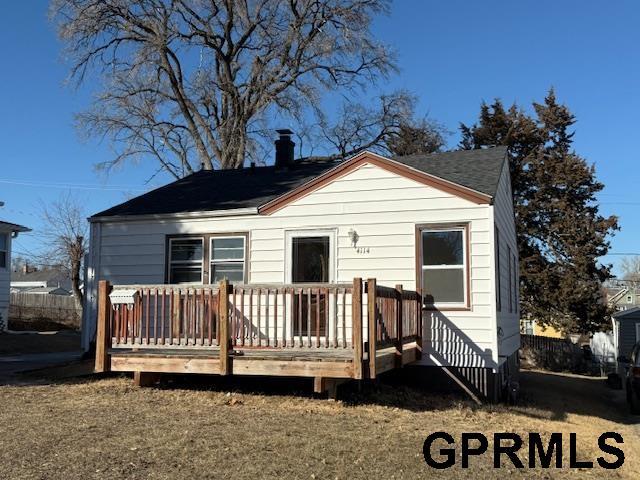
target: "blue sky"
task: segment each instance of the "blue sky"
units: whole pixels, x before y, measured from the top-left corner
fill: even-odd
[[[636,142],[640,109],[640,3],[633,0],[610,2],[590,0],[546,0],[422,1],[396,0],[389,17],[376,19],[374,30],[377,36],[397,49],[401,73],[389,81],[388,89],[407,88],[419,96],[418,110],[455,131],[459,122],[471,123],[476,118],[481,101],[500,97],[508,104],[516,102],[525,106],[542,99],[550,86],[555,87],[558,96],[577,115],[575,150],[595,165],[599,179],[607,186],[600,197],[603,213],[619,215],[622,229],[612,240],[612,253],[639,252],[640,216],[636,215],[640,202],[634,194],[640,180]],[[170,179],[162,176],[145,185],[156,164],[142,161],[106,175],[96,172],[93,166],[114,156],[109,146],[93,140],[83,142],[73,126],[73,114],[89,104],[91,88],[76,90],[63,84],[67,72],[53,28],[47,22],[47,1],[34,0],[27,2],[7,2],[0,17],[0,49],[4,65],[0,91],[0,199],[7,203],[0,211],[0,218],[34,227],[34,233],[20,236],[14,248],[18,254],[38,251],[39,203],[50,201],[69,189],[86,204],[88,213],[94,213]],[[603,260],[616,264],[622,257],[612,256]],[[457,132],[448,139],[451,147],[457,143]]]

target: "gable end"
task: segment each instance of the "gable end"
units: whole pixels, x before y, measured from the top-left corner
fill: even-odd
[[[309,194],[368,163],[390,172],[451,194],[477,204],[488,204],[492,203],[492,197],[433,175],[422,172],[382,156],[367,152],[363,152],[325,173],[289,192],[261,206],[258,210],[259,214],[269,215],[279,210],[294,201]]]

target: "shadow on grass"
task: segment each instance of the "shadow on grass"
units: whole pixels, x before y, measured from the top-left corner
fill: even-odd
[[[14,355],[67,352],[80,350],[80,333],[70,330],[64,330],[62,331],[40,332],[18,332],[4,333],[0,334],[0,355]]]
[[[429,384],[420,381],[419,375],[402,375],[394,371],[382,375],[374,382],[363,382],[349,381],[339,387],[338,398],[344,405],[354,407],[368,405],[402,409],[417,412],[447,410],[459,408],[497,412],[506,412],[540,420],[566,421],[571,414],[597,417],[617,423],[628,424],[640,424],[640,417],[627,414],[623,392],[611,390],[606,386],[605,379],[544,371],[525,370],[520,373],[521,397],[518,405],[489,404],[477,405],[461,394],[437,392]],[[165,374],[154,388],[165,390],[181,389],[193,391],[228,392],[279,397],[293,396],[311,399],[321,397],[313,393],[313,380],[309,378],[199,375],[185,375]],[[39,384],[76,384],[100,381],[106,377],[131,377],[131,375],[114,373],[105,375],[92,374],[92,361],[83,361],[75,364],[32,372],[20,377],[30,379]]]

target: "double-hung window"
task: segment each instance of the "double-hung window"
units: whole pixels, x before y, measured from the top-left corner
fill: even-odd
[[[203,279],[203,264],[204,238],[186,237],[184,238],[171,238],[169,241],[169,272],[168,279],[170,284],[189,283],[201,283]]]
[[[420,280],[425,302],[429,306],[440,308],[467,308],[468,289],[467,282],[467,238],[465,226],[455,227],[426,227],[421,229],[421,273]]]
[[[210,283],[217,283],[226,278],[232,283],[244,283],[245,259],[245,236],[212,236],[210,240]]]
[[[232,283],[245,283],[246,247],[246,234],[231,235],[203,234],[204,235],[171,237],[168,243],[168,258],[167,281],[172,284],[189,283],[208,283],[215,284],[226,278]]]
[[[8,268],[7,264],[8,262],[8,253],[9,239],[7,234],[0,233],[0,268]]]

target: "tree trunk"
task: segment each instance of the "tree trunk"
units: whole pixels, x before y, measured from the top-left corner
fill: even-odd
[[[76,248],[74,248],[74,254],[71,260],[71,285],[77,308],[81,311],[83,310],[83,294],[80,285],[80,272],[82,260],[82,256],[84,255],[83,242],[83,237],[78,237],[76,240]]]

